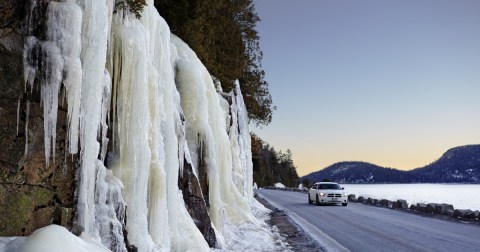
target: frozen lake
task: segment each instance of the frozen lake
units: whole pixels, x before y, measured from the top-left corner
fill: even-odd
[[[480,210],[480,185],[466,184],[342,184],[342,186],[348,194],[355,194],[357,198],[360,196],[369,197],[377,199],[384,199],[393,200],[402,199],[406,200],[409,205],[419,203],[445,203],[452,204],[455,209],[463,209]]]

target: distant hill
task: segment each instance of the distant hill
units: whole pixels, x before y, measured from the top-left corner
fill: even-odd
[[[321,181],[326,178],[341,183],[480,183],[480,145],[467,145],[453,148],[444,153],[441,158],[426,166],[408,171],[402,171],[397,169],[387,168],[364,162],[339,162],[320,170],[301,177],[300,182],[307,178],[312,182]]]
[[[424,167],[415,169],[409,172],[415,176],[416,182],[433,183],[480,183],[480,145],[469,145],[453,148],[444,153],[440,159]]]

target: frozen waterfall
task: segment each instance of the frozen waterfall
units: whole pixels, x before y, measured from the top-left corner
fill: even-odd
[[[168,26],[153,6],[153,0],[148,0],[140,19],[122,9],[114,11],[114,0],[68,0],[63,2],[50,2],[47,13],[47,34],[45,42],[33,37],[27,37],[25,48],[25,70],[26,90],[33,90],[34,80],[39,80],[45,119],[45,154],[47,161],[55,147],[56,119],[60,88],[65,88],[68,111],[69,153],[80,153],[77,216],[76,222],[85,228],[86,241],[99,243],[113,251],[127,251],[128,246],[135,246],[140,251],[210,251],[209,246],[187,210],[178,182],[184,167],[184,159],[191,163],[195,176],[206,166],[208,191],[204,191],[209,206],[208,211],[217,240],[218,250],[240,250],[247,247],[257,250],[278,250],[275,236],[263,220],[269,212],[253,198],[252,163],[247,113],[239,85],[229,94],[222,93],[220,84],[215,85],[211,76],[193,51],[180,39],[171,34]],[[64,232],[56,227],[41,232]],[[124,237],[124,227],[129,234]]]

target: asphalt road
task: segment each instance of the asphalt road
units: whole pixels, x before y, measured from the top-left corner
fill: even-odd
[[[309,205],[307,201],[307,194],[296,192],[273,190],[255,190],[260,196],[276,207],[283,210],[313,238],[317,240],[328,251],[463,251],[480,251],[480,225],[469,224],[432,218],[399,211],[350,202],[347,207],[339,206],[323,206]]]

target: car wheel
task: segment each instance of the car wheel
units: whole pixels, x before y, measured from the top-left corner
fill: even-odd
[[[320,204],[319,199],[317,194],[316,196],[316,205],[319,206]]]
[[[308,203],[311,204],[314,202],[312,201],[311,201],[309,192],[308,194]]]
[[[342,203],[342,207],[343,205],[344,207],[347,206],[348,203]]]

